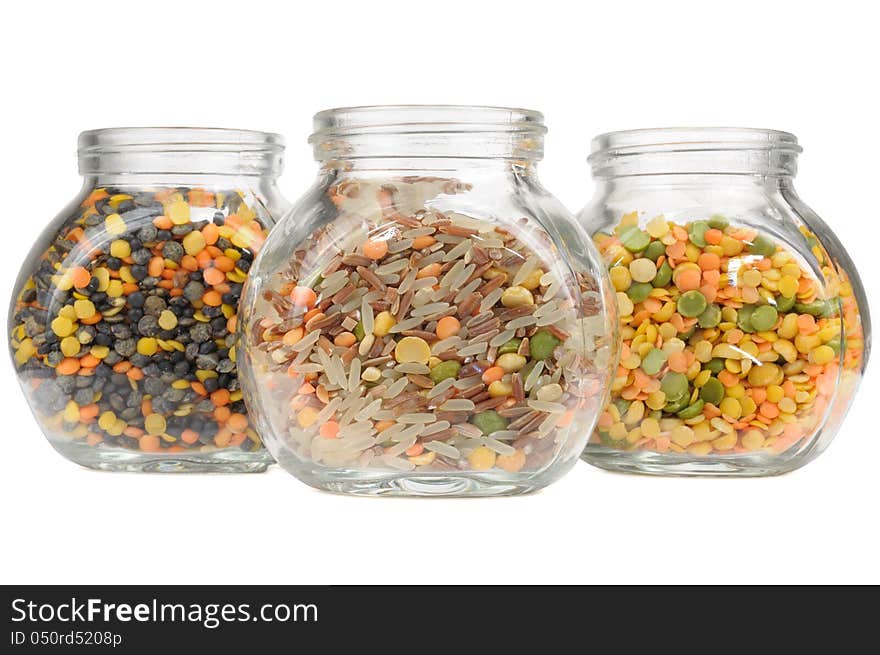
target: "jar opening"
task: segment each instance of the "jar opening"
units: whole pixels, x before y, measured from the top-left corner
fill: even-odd
[[[79,171],[83,175],[106,174],[176,174],[245,175],[280,175],[283,165],[284,139],[278,134],[247,130],[218,128],[168,127],[130,127],[126,128],[109,128],[85,131],[79,135],[78,144]]]
[[[592,140],[589,161],[596,177],[613,177],[630,175],[685,174],[735,174],[794,175],[796,171],[796,155],[802,151],[794,134],[783,131],[753,128],[711,127],[685,128],[652,128],[603,133]]]
[[[430,105],[390,105],[340,108],[321,111],[314,116],[314,132],[309,139],[318,161],[366,158],[483,158],[539,160],[543,153],[543,136],[546,131],[541,112],[526,109],[479,106]]]

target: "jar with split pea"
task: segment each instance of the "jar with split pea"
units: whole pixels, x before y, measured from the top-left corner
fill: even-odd
[[[621,353],[609,400],[583,456],[586,461],[606,469],[663,474],[773,475],[801,467],[824,450],[837,432],[861,380],[870,350],[870,322],[865,293],[853,262],[832,230],[798,197],[793,183],[800,146],[792,134],[770,130],[698,128],[633,130],[595,137],[590,162],[598,190],[580,216],[608,267],[619,310]]]
[[[17,279],[9,314],[9,344],[18,379],[36,420],[54,448],[72,461],[97,469],[137,471],[263,471],[271,461],[247,413],[237,375],[237,313],[243,282],[276,217],[288,207],[275,185],[282,166],[283,141],[278,135],[240,130],[189,128],[118,128],[83,132],[79,138],[79,167],[85,183],[74,199],[49,223],[28,254]]]
[[[312,141],[321,169],[311,189],[270,235],[253,268],[245,292],[241,376],[251,414],[268,447],[283,468],[312,486],[333,491],[371,495],[493,495],[525,493],[551,484],[575,464],[600,411],[616,354],[614,301],[606,273],[589,239],[559,202],[540,185],[536,171],[545,132],[541,115],[534,111],[486,107],[394,106],[338,109],[317,113]]]

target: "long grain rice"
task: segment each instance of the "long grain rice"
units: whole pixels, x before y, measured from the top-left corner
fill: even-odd
[[[424,320],[420,317],[414,317],[401,321],[390,328],[389,332],[395,334],[407,330],[415,328],[421,325]]]
[[[421,436],[428,436],[440,432],[449,428],[450,424],[448,421],[442,420],[427,425],[423,428],[421,430],[419,434]]]
[[[454,459],[459,459],[461,455],[460,451],[455,447],[440,440],[434,440],[425,443],[424,447],[427,450],[435,452],[440,455]]]
[[[440,410],[451,411],[470,411],[474,409],[474,404],[471,400],[465,399],[453,399],[447,401],[440,406]]]
[[[437,420],[434,413],[420,412],[408,413],[402,414],[398,417],[398,421],[406,424],[423,423],[429,423],[434,422]]]
[[[430,399],[440,395],[444,393],[448,390],[452,388],[455,381],[455,378],[450,377],[443,380],[427,392],[426,397]]]
[[[516,453],[516,449],[510,445],[497,440],[491,437],[484,437],[482,441],[484,445],[498,454],[505,456],[509,456]]]
[[[515,329],[508,328],[496,335],[488,342],[491,347],[499,347],[506,343],[515,337]]]

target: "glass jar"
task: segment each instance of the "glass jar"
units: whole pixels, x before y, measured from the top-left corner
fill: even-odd
[[[490,495],[523,493],[548,485],[574,465],[595,423],[615,358],[613,299],[604,269],[588,238],[571,216],[538,182],[534,165],[541,158],[544,129],[541,114],[525,110],[479,107],[414,106],[336,109],[317,114],[312,142],[321,167],[317,182],[268,238],[246,286],[242,320],[245,349],[240,369],[248,404],[268,447],[282,467],[312,486],[338,492],[401,495]]]
[[[133,471],[263,471],[272,461],[248,419],[237,377],[235,340],[237,305],[249,267],[275,218],[288,207],[275,186],[282,166],[283,141],[278,135],[238,130],[190,128],[119,128],[83,132],[79,138],[79,170],[85,179],[80,193],[45,229],[26,258],[16,283],[9,315],[10,346],[18,379],[37,421],[53,446],[64,456],[89,468]]]
[[[593,140],[590,162],[598,186],[594,198],[580,215],[608,265],[620,311],[622,347],[610,401],[584,454],[584,460],[606,469],[663,474],[773,475],[798,468],[823,451],[837,431],[863,374],[869,351],[870,323],[864,290],[851,258],[830,229],[796,194],[793,184],[800,147],[793,135],[768,129],[640,129],[603,135]]]

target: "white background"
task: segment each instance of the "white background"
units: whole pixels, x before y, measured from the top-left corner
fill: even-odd
[[[397,103],[462,103],[521,106],[543,110],[549,129],[541,178],[573,211],[587,202],[592,190],[585,161],[590,136],[607,130],[670,125],[733,125],[784,129],[797,133],[804,147],[797,185],[802,196],[835,229],[859,266],[870,295],[880,290],[877,208],[878,130],[876,18],[862,12],[869,3],[669,2],[589,3],[561,2],[237,2],[11,2],[4,10],[0,57],[2,69],[2,258],[4,304],[24,253],[47,221],[77,192],[75,135],[87,128],[136,125],[194,125],[250,128],[282,132],[288,139],[287,167],[280,186],[291,201],[309,184],[316,169],[306,142],[314,110],[341,105]],[[878,402],[880,363],[874,362],[840,435],[827,452],[803,470],[774,479],[661,479],[608,474],[581,463],[561,482],[536,495],[509,499],[420,501],[346,498],[311,490],[276,467],[263,476],[168,476],[100,473],[79,468],[56,455],[33,422],[5,356],[1,357],[0,583],[271,583],[880,582]]]

